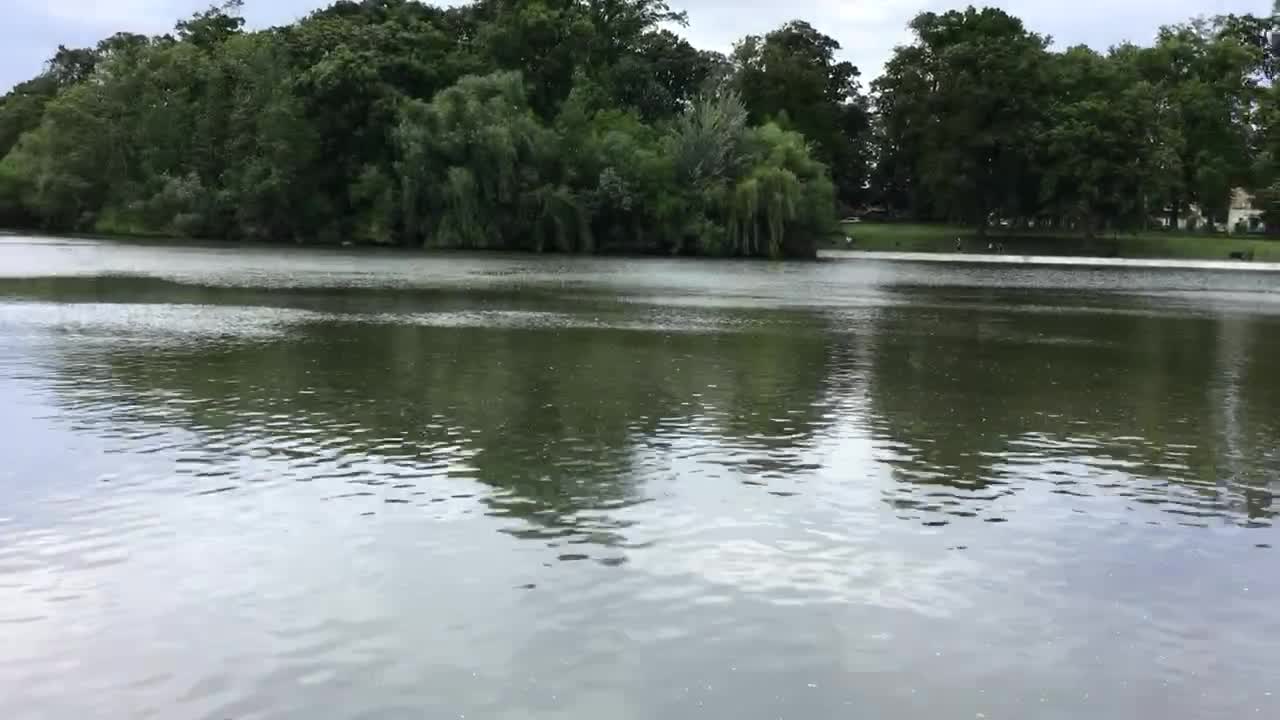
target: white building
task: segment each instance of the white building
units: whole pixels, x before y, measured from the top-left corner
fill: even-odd
[[[1232,194],[1232,200],[1228,212],[1227,229],[1234,234],[1241,231],[1248,232],[1262,232],[1265,228],[1262,216],[1264,211],[1253,206],[1253,195],[1238,187]]]
[[[1218,232],[1240,233],[1261,233],[1266,229],[1262,218],[1264,211],[1253,206],[1254,196],[1242,188],[1235,188],[1232,193],[1225,225],[1215,223]],[[1184,230],[1203,230],[1208,223],[1208,218],[1204,215],[1199,206],[1193,203],[1188,205],[1177,220],[1177,228]],[[1169,228],[1168,211],[1155,218],[1160,227]]]

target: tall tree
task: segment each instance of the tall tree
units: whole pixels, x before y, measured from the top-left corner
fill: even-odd
[[[180,39],[202,48],[209,49],[213,48],[242,31],[245,22],[241,14],[245,0],[226,0],[221,6],[210,6],[207,10],[195,13],[191,18],[177,22],[175,28]]]
[[[1031,172],[1032,146],[1044,119],[1044,73],[1047,39],[1026,29],[1021,21],[998,9],[920,13],[910,24],[916,40],[909,46],[898,48],[874,88],[886,143],[881,155],[882,174],[893,177],[895,186],[908,188],[917,211],[942,218],[967,220],[984,233],[991,215],[1016,205],[1019,188]]]
[[[863,200],[867,175],[870,122],[867,102],[858,81],[859,71],[852,63],[836,59],[842,45],[804,21],[792,21],[764,36],[749,36],[736,45],[732,58],[736,75],[735,84],[753,122],[758,123],[774,120],[803,134],[815,147],[819,158],[830,166],[841,202],[852,205]]]
[[[1233,187],[1250,184],[1253,165],[1254,130],[1253,123],[1259,97],[1260,71],[1266,63],[1263,49],[1236,31],[1198,20],[1189,24],[1162,28],[1155,45],[1143,54],[1142,75],[1160,90],[1162,104],[1168,108],[1177,162],[1166,203],[1173,218],[1180,216],[1188,204],[1195,203],[1211,219],[1225,219]]]
[[[601,73],[608,101],[635,111],[645,120],[654,122],[674,117],[690,104],[711,77],[719,60],[715,54],[697,50],[685,40],[668,29],[647,31],[639,37],[631,51],[621,56]]]
[[[1122,47],[1106,57],[1086,47],[1075,47],[1053,57],[1049,67],[1050,98],[1045,129],[1039,140],[1042,201],[1050,214],[1063,219],[1090,236],[1103,226],[1141,226],[1150,210],[1148,199],[1162,197],[1170,168],[1176,162],[1166,124],[1160,122],[1157,89],[1137,76],[1137,68],[1132,61],[1132,48]]]

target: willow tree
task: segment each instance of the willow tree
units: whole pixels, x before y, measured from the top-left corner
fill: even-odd
[[[813,254],[817,239],[831,230],[834,208],[835,189],[824,165],[813,158],[803,135],[770,124],[749,130],[746,146],[749,170],[738,180],[730,201],[731,246],[736,254],[776,257]]]
[[[437,247],[478,248],[527,248],[533,238],[531,225],[548,213],[563,218],[566,193],[549,192],[547,186],[555,174],[546,171],[554,162],[556,150],[555,134],[540,124],[530,107],[519,73],[499,73],[481,77],[469,76],[436,95],[430,102],[410,101],[404,105],[394,139],[399,159],[394,166],[400,187],[405,240]]]
[[[687,251],[720,255],[776,257],[814,254],[818,237],[829,230],[834,216],[834,186],[824,165],[814,159],[804,137],[771,124],[758,128],[749,127],[746,109],[734,93],[703,99],[690,108],[674,127],[667,141],[678,186],[688,188],[691,208],[684,232],[692,246]]]

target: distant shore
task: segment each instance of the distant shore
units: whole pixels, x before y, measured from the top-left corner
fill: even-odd
[[[879,260],[902,262],[955,263],[979,265],[1034,266],[1058,266],[1066,268],[1136,268],[1190,270],[1265,272],[1280,273],[1280,262],[1247,262],[1228,260],[1181,258],[1133,258],[1061,255],[979,254],[966,254],[931,252],[906,252],[828,249],[819,252],[819,259],[840,261]]]
[[[840,236],[818,248],[817,260],[854,260],[862,258],[883,260],[987,264],[1107,267],[1115,266],[1280,272],[1280,241],[1227,236],[1155,234],[1098,238],[1090,241],[1077,237],[1012,237],[995,234],[981,241],[965,229],[945,226],[852,224],[855,233],[845,233],[854,240],[850,245]],[[410,248],[392,245],[239,241],[136,234],[52,234],[0,228],[0,238],[39,241],[101,242],[151,246],[320,250],[378,254],[469,254],[555,255],[573,257],[718,259],[706,256],[616,252],[579,253],[535,252],[525,250],[491,249]],[[1251,260],[1232,259],[1231,252],[1246,255],[1252,250]],[[789,258],[779,262],[812,262],[814,258]],[[963,249],[957,253],[954,241],[959,237]],[[748,257],[735,259],[759,261],[763,258]]]
[[[826,245],[827,249],[903,253],[944,253],[950,255],[986,254],[1037,257],[1168,259],[1224,261],[1245,265],[1241,258],[1251,258],[1253,263],[1280,263],[1280,239],[1220,234],[1151,231],[1134,234],[1106,234],[1091,238],[1050,233],[1027,233],[993,229],[986,238],[979,239],[974,229],[962,226],[904,223],[847,223],[842,226],[843,234]]]

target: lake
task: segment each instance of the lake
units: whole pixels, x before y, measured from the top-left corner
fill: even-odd
[[[1206,268],[918,262],[859,256],[796,264],[149,245],[9,236],[0,241],[0,718],[571,718],[1280,718],[1280,442],[1280,274]]]

